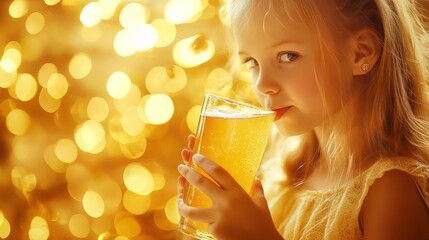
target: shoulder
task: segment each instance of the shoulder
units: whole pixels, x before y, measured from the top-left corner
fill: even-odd
[[[384,173],[382,177],[376,180],[369,189],[368,193],[365,198],[362,207],[359,217],[364,239],[429,239],[429,211],[411,175],[406,172],[399,170],[391,170]]]

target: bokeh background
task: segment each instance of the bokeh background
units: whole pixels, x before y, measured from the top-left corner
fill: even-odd
[[[181,161],[180,152],[187,144],[187,136],[195,131],[204,91],[249,101],[253,101],[247,77],[229,72],[229,45],[223,25],[223,0],[0,0],[0,239],[117,239],[187,239],[176,230],[178,222],[176,188],[177,166]]]
[[[0,239],[30,239],[34,240],[57,239],[104,239],[127,240],[190,239],[177,232],[178,217],[176,202],[177,165],[181,163],[180,152],[187,144],[187,136],[195,131],[204,92],[208,92],[230,97],[256,104],[245,70],[230,73],[230,46],[223,22],[224,0],[0,0]]]

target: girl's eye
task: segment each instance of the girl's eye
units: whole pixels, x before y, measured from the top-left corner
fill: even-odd
[[[279,58],[281,62],[285,62],[288,63],[293,61],[297,59],[299,56],[298,54],[291,52],[283,52],[279,54]]]
[[[251,69],[256,67],[257,65],[258,67],[258,63],[255,59],[251,58],[252,59],[248,59],[244,61],[244,63],[247,69]]]

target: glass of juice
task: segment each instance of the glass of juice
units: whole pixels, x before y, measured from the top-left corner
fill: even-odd
[[[195,143],[191,155],[199,153],[205,156],[218,164],[231,174],[231,175],[249,194],[271,131],[275,114],[274,112],[262,109],[249,104],[210,94],[206,94],[204,100],[198,124]],[[185,203],[190,206],[201,208],[211,208],[212,202],[208,197],[193,186],[186,182],[183,192],[183,198]],[[192,221],[182,217],[179,224],[179,230],[184,233],[193,237],[201,239],[215,239],[207,231],[207,224],[199,222]],[[209,178],[209,176],[193,164],[191,159],[191,166],[205,176]]]

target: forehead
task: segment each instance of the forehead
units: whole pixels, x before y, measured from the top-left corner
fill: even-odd
[[[243,47],[252,43],[258,41],[258,45],[270,45],[280,41],[303,42],[313,42],[316,36],[315,31],[311,31],[307,24],[305,24],[289,14],[281,14],[278,9],[273,10],[272,7],[261,4],[256,5],[237,16],[241,18],[232,23],[234,38],[239,46]]]

